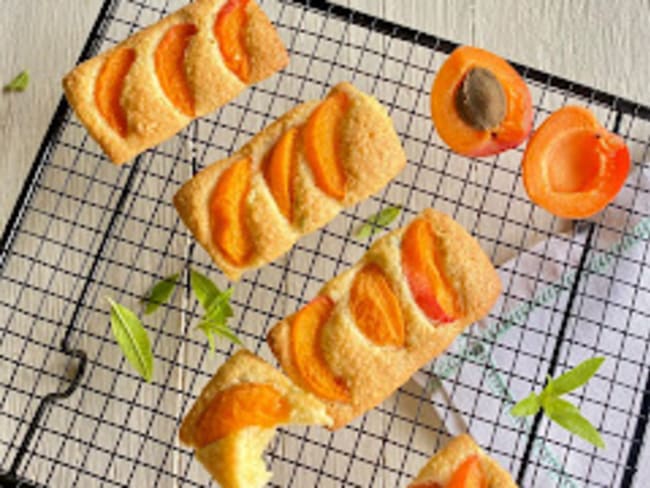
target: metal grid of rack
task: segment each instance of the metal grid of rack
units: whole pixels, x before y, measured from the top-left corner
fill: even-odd
[[[145,322],[152,339],[156,363],[153,383],[142,383],[125,363],[111,335],[104,295],[133,306],[151,282],[171,272],[193,267],[218,278],[205,253],[193,245],[171,205],[171,197],[182,182],[206,164],[229,153],[294,104],[322,96],[338,81],[348,80],[377,97],[389,109],[409,157],[408,168],[380,194],[345,212],[324,229],[301,240],[285,258],[247,276],[235,288],[236,330],[247,346],[270,360],[264,338],[269,326],[311,298],[323,283],[356,261],[371,242],[352,239],[351,230],[387,203],[404,205],[398,226],[429,205],[455,216],[480,242],[501,270],[505,288],[501,301],[484,324],[469,331],[466,340],[479,342],[481,328],[503,323],[510,312],[525,301],[521,288],[545,289],[569,272],[576,278],[502,335],[480,342],[491,358],[487,364],[479,355],[462,355],[454,347],[445,357],[459,359],[456,370],[441,380],[428,368],[378,408],[337,433],[308,429],[284,429],[267,456],[278,486],[404,486],[445,438],[459,430],[467,430],[525,486],[634,486],[650,409],[650,340],[647,325],[650,312],[650,275],[647,236],[636,232],[650,214],[644,204],[650,191],[645,179],[650,131],[650,109],[526,67],[517,66],[531,86],[538,122],[567,102],[588,105],[604,124],[627,139],[635,167],[619,199],[594,220],[582,223],[559,221],[528,202],[519,177],[520,148],[491,158],[471,159],[452,154],[439,139],[429,118],[429,88],[436,72],[455,44],[323,1],[267,0],[261,2],[288,46],[292,60],[289,69],[250,90],[212,116],[196,121],[176,138],[140,156],[133,164],[119,169],[109,164],[64,103],[60,104],[4,235],[0,247],[0,456],[1,481],[20,478],[48,486],[205,486],[209,478],[176,439],[179,420],[214,370],[234,349],[223,342],[211,356],[202,337],[191,328],[201,314],[185,287],[177,289],[171,303]],[[558,431],[541,417],[527,423],[516,423],[506,415],[513,399],[543,385],[546,378],[594,354],[607,354],[606,366],[574,400],[594,418],[609,447],[602,452]],[[81,59],[89,57],[182,5],[182,1],[106,0]],[[611,244],[626,239],[632,243],[624,249]],[[503,389],[486,386],[496,376]],[[589,265],[606,256],[605,266]]]

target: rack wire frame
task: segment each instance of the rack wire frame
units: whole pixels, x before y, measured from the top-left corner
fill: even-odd
[[[213,358],[190,327],[201,315],[188,293],[187,278],[154,322],[147,322],[158,367],[152,384],[143,384],[127,366],[112,341],[103,294],[133,304],[150,283],[174,269],[193,267],[216,276],[206,256],[192,244],[169,203],[176,188],[205,164],[229,153],[293,104],[324,95],[334,82],[347,80],[376,95],[389,110],[409,155],[408,169],[378,195],[344,213],[326,228],[300,241],[287,257],[245,277],[236,287],[237,331],[249,347],[267,358],[265,330],[309,299],[323,283],[357,260],[370,243],[350,238],[351,231],[369,215],[386,204],[404,205],[398,226],[429,205],[448,212],[467,227],[496,262],[503,263],[504,296],[487,323],[498,323],[523,300],[517,283],[527,282],[537,289],[553,285],[559,274],[574,272],[577,279],[513,331],[484,344],[502,363],[486,366],[453,350],[446,356],[459,358],[459,372],[442,381],[445,401],[434,391],[437,377],[429,367],[420,372],[420,384],[408,383],[384,404],[341,431],[332,434],[315,429],[286,429],[267,455],[278,486],[405,486],[445,437],[453,433],[456,417],[525,486],[634,486],[650,413],[650,340],[647,329],[650,286],[646,238],[627,250],[611,251],[611,243],[635,236],[632,227],[650,216],[642,204],[648,197],[644,177],[650,133],[650,108],[520,65],[515,65],[531,85],[537,122],[567,102],[588,105],[608,126],[625,138],[632,152],[635,167],[620,198],[596,219],[568,226],[531,205],[522,191],[519,175],[520,149],[496,157],[472,159],[456,156],[438,139],[428,116],[428,89],[438,67],[457,44],[322,0],[266,0],[262,3],[290,49],[292,65],[280,75],[250,90],[211,117],[197,121],[175,139],[143,154],[123,169],[112,168],[61,100],[2,238],[0,249],[0,470],[0,485],[62,486],[63,479],[73,486],[105,485],[204,486],[210,480],[175,437],[180,419],[212,372],[234,349],[222,342]],[[609,445],[604,454],[563,434],[538,415],[532,423],[508,423],[507,412],[512,400],[485,387],[490,367],[503,378],[508,390],[520,394],[542,386],[547,374],[551,376],[593,354],[607,354],[607,366],[574,400],[595,417]],[[182,5],[177,1],[106,0],[79,60],[84,60]],[[602,255],[612,258],[611,266],[595,270],[587,264]],[[611,290],[629,288],[626,304]],[[480,340],[479,327],[466,333],[468,340]],[[33,311],[22,305],[28,300],[41,304]],[[536,338],[538,350],[528,350],[531,335]],[[555,458],[541,456],[540,442]],[[320,79],[311,75],[315,70],[328,75]],[[176,330],[163,324],[181,323]],[[579,457],[578,466],[567,461]]]

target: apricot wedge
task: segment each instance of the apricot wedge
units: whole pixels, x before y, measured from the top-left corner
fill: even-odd
[[[402,266],[412,294],[417,304],[432,321],[444,323],[454,321],[462,315],[455,292],[444,275],[440,263],[439,250],[436,237],[432,230],[429,222],[420,218],[408,226],[403,237],[401,247],[401,256]]]
[[[350,402],[349,391],[342,381],[336,378],[325,361],[320,345],[320,338],[322,327],[327,321],[334,307],[334,303],[328,296],[318,296],[299,311],[290,319],[291,325],[291,348],[292,360],[306,388],[322,399],[341,402]]]
[[[250,259],[254,250],[250,236],[250,232],[247,225],[245,208],[247,195],[250,189],[252,176],[251,162],[247,157],[234,163],[222,173],[212,193],[210,207],[213,239],[215,244],[228,260],[236,266],[244,266]]]
[[[350,294],[350,310],[357,326],[368,339],[379,346],[388,346],[403,347],[405,340],[405,326],[399,301],[381,268],[375,264],[369,264],[362,268],[355,277]]]
[[[559,217],[577,219],[590,217],[600,211],[614,199],[625,183],[631,164],[629,151],[623,139],[618,136],[608,132],[588,109],[575,106],[566,106],[551,114],[534,134],[529,142],[523,157],[522,168],[524,185],[529,196],[533,202]]]
[[[192,24],[181,24],[171,27],[159,43],[154,56],[157,77],[164,92],[174,106],[189,117],[194,117],[195,113],[194,104],[194,97],[186,76],[184,61],[186,49],[192,38],[197,32],[197,28]]]
[[[469,46],[461,46],[452,52],[439,70],[433,84],[431,94],[431,112],[436,129],[442,140],[454,151],[460,154],[474,157],[493,155],[521,144],[528,136],[532,127],[532,99],[527,85],[514,68],[506,61],[497,55],[481,49]]]
[[[286,131],[276,143],[267,159],[264,169],[264,176],[268,186],[282,214],[291,222],[293,218],[292,208],[293,204],[293,184],[295,180],[295,176],[297,160],[296,145],[299,129],[294,127]]]
[[[245,41],[245,31],[247,20],[246,6],[249,0],[228,0],[226,4],[222,7],[217,16],[214,27],[214,34],[219,44],[220,50],[226,65],[242,82],[247,83],[250,71],[250,64]]]
[[[196,432],[196,441],[197,447],[201,448],[244,428],[254,426],[265,428],[272,428],[287,421],[291,412],[291,407],[288,401],[271,385],[260,383],[245,383],[230,387],[216,394],[198,421]]]
[[[125,79],[136,57],[135,51],[130,48],[120,48],[109,55],[100,71],[96,82],[94,94],[95,98],[95,102],[101,115],[114,130],[122,137],[126,137],[128,131],[126,113],[121,105],[120,101]]]
[[[465,460],[456,470],[453,475],[446,488],[487,488],[487,480],[482,470],[479,457],[476,455],[472,455]]]
[[[345,195],[346,177],[340,158],[340,141],[341,123],[349,105],[347,97],[344,93],[336,92],[323,101],[314,111],[309,118],[305,127],[304,133],[305,155],[314,177],[317,186],[326,194],[338,200],[342,200]]]

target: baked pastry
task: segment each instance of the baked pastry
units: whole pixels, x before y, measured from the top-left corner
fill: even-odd
[[[490,488],[518,488],[508,472],[495,461],[485,454],[469,435],[464,434],[457,437],[452,440],[443,448],[436,453],[422,469],[415,480],[407,488],[463,488],[471,486]]]
[[[407,226],[391,232],[377,240],[355,266],[325,284],[316,298],[299,311],[277,324],[269,333],[268,343],[288,376],[301,387],[326,401],[335,428],[343,426],[359,415],[379,404],[423,366],[442,353],[467,326],[485,316],[496,301],[502,287],[496,271],[478,243],[453,219],[435,210],[427,209]]]
[[[244,271],[262,266],[287,252],[301,236],[325,225],[344,208],[355,204],[381,189],[405,166],[406,158],[387,112],[377,101],[347,83],[341,83],[333,88],[325,100],[308,102],[295,107],[262,131],[232,156],[209,166],[185,184],[174,197],[174,203],[183,220],[199,242],[228,277],[236,281]]]
[[[223,488],[252,488],[264,486],[272,476],[267,472],[262,454],[274,435],[276,426],[292,424],[317,425],[329,425],[331,421],[326,412],[325,405],[314,396],[299,389],[282,374],[260,358],[242,349],[225,362],[205,387],[182,423],[179,435],[181,442],[194,448],[196,457]]]
[[[288,55],[276,31],[264,13],[253,0],[198,0],[171,14],[155,24],[135,34],[111,49],[79,65],[63,79],[65,93],[75,112],[112,161],[118,164],[126,162],[143,151],[173,136],[196,118],[209,113],[233,99],[248,86],[268,77],[288,65]]]

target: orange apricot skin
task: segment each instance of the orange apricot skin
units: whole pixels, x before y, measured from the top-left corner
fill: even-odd
[[[288,401],[272,386],[267,384],[246,383],[233,386],[217,393],[198,420],[196,432],[196,441],[197,447],[201,448],[244,428],[252,426],[271,428],[288,421],[291,411],[291,407]]]
[[[350,293],[350,310],[357,326],[368,339],[378,346],[386,346],[403,347],[405,342],[405,327],[400,304],[385,275],[379,266],[375,264],[370,264],[363,267],[354,278]]]
[[[210,209],[213,239],[215,244],[226,258],[235,266],[244,266],[252,257],[254,250],[246,218],[246,198],[251,186],[252,173],[251,162],[247,157],[234,163],[222,173],[211,196]]]
[[[480,461],[477,455],[472,455],[465,460],[456,470],[453,475],[446,488],[487,488],[487,480],[483,473]]]
[[[222,7],[217,16],[214,27],[214,34],[219,43],[219,46],[226,65],[242,82],[247,83],[249,79],[250,71],[250,62],[246,47],[245,34],[247,19],[246,8],[249,0],[228,0],[226,4]]]
[[[566,106],[551,114],[531,137],[522,160],[522,175],[525,188],[532,201],[558,217],[573,219],[587,218],[599,212],[614,199],[625,183],[631,164],[629,150],[622,138],[607,131],[588,109],[575,106]]]
[[[170,28],[158,45],[154,57],[157,76],[164,92],[174,106],[189,117],[195,117],[194,97],[186,76],[184,62],[186,49],[192,38],[199,30],[192,24],[179,24]]]
[[[431,94],[431,113],[437,131],[443,141],[454,151],[462,155],[477,157],[494,155],[519,145],[527,138],[532,128],[533,114],[532,99],[526,83],[512,66],[499,56],[479,48],[468,46],[461,46],[452,52],[439,70],[433,84]],[[466,74],[473,68],[479,67],[489,69],[500,82],[506,94],[507,107],[505,117],[499,126],[491,130],[477,130],[466,123],[457,112],[456,105],[456,94]]]
[[[271,151],[265,163],[264,170],[264,177],[280,211],[290,222],[293,221],[293,184],[295,179],[297,159],[296,148],[298,139],[299,129],[295,127],[286,131],[277,142]]]
[[[122,137],[126,137],[128,132],[127,119],[126,114],[121,105],[120,101],[125,79],[136,58],[135,50],[130,48],[119,48],[109,55],[106,60],[100,71],[96,82],[94,94],[95,98],[95,102],[101,115],[114,130]]]
[[[334,303],[329,297],[321,295],[314,299],[299,311],[290,319],[291,331],[291,348],[292,360],[306,388],[319,397],[326,400],[346,403],[350,401],[350,395],[346,386],[333,375],[323,356],[320,344],[320,337],[322,328],[327,321],[334,307]]]
[[[313,174],[317,186],[325,193],[335,199],[342,200],[345,196],[346,179],[345,172],[340,159],[340,134],[342,120],[348,108],[349,102],[346,95],[341,92],[336,92],[328,97],[316,108],[307,121],[303,134],[304,138],[305,156]]]
[[[437,244],[437,239],[431,228],[430,222],[421,218],[416,220],[408,226],[403,236],[401,245],[402,265],[410,289],[415,301],[429,319],[439,323],[446,323],[454,321],[462,315],[455,291],[447,281],[442,271]]]

